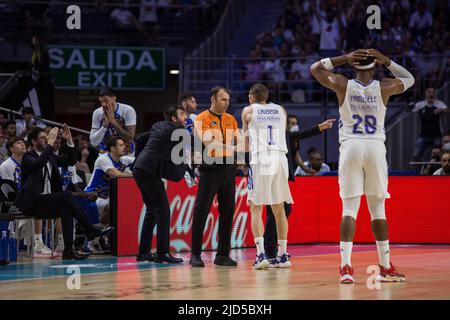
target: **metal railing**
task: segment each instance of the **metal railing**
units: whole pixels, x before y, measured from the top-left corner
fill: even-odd
[[[321,102],[323,98],[323,88],[309,74],[309,65],[320,58],[307,58],[303,65],[307,65],[306,69],[307,79],[298,79],[297,75],[292,72],[292,66],[299,58],[278,58],[274,59],[268,58],[254,59],[247,57],[219,57],[201,56],[208,52],[204,49],[199,56],[193,56],[185,58],[181,67],[181,91],[189,91],[199,96],[209,94],[209,90],[212,86],[220,84],[230,88],[233,92],[234,101],[246,100],[248,90],[253,83],[260,82],[267,84],[272,91],[274,101],[300,104],[312,102]],[[416,85],[407,93],[417,99],[422,96],[425,88],[430,83],[439,83],[436,79],[424,74],[418,62],[422,56],[417,56],[404,66],[416,76]],[[450,66],[448,62],[448,56],[436,55],[432,57],[446,63],[443,73],[443,81],[450,72]],[[350,78],[354,76],[352,68],[348,66],[337,67],[337,72],[346,74]],[[252,70],[260,69],[258,77],[253,77],[245,70],[248,63],[252,64]],[[381,77],[389,74],[388,68],[377,68],[377,76]],[[393,56],[392,59],[400,61],[404,60],[404,56]]]

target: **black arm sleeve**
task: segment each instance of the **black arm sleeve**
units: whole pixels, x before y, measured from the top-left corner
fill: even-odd
[[[297,132],[289,132],[289,134],[291,142],[297,141],[312,137],[318,135],[322,133],[320,130],[318,125],[309,129]]]

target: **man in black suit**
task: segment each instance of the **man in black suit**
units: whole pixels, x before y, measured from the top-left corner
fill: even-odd
[[[64,248],[62,259],[67,260],[79,260],[84,259],[88,256],[79,253],[73,249],[73,218],[77,219],[86,232],[88,239],[91,240],[98,236],[103,235],[111,230],[111,228],[100,230],[94,227],[89,223],[86,215],[80,208],[78,202],[70,192],[66,191],[62,191],[62,181],[58,167],[74,165],[76,161],[76,153],[69,128],[64,123],[63,139],[67,140],[67,146],[66,150],[61,150],[59,155],[55,155],[55,151],[54,144],[57,138],[59,130],[58,128],[52,128],[48,136],[42,128],[34,127],[28,135],[28,140],[32,146],[32,151],[28,152],[23,156],[21,165],[22,177],[22,187],[15,201],[16,206],[21,209],[23,213],[34,217],[47,218],[57,218],[61,217],[61,221],[63,230]]]
[[[264,237],[264,244],[266,256],[270,261],[272,266],[276,266],[277,248],[277,234],[275,218],[272,211],[271,206],[266,206],[266,212],[267,216]],[[335,119],[328,119],[322,123],[311,128],[303,131],[290,132],[286,134],[286,143],[288,147],[298,141],[321,134],[325,130],[331,128]],[[288,148],[288,152],[286,155],[288,159],[289,173],[289,180],[295,182],[294,174],[293,159],[292,152],[296,152],[296,148]],[[291,204],[285,203],[285,213],[288,218],[292,210]]]
[[[188,167],[185,160],[179,164],[175,164],[172,158],[172,150],[176,145],[180,145],[180,151],[182,151],[184,146],[179,144],[179,141],[172,141],[171,137],[173,132],[178,129],[181,135],[190,136],[185,129],[186,113],[182,107],[175,105],[171,105],[163,111],[165,120],[155,123],[152,127],[150,131],[139,137],[138,155],[133,166],[133,175],[140,190],[145,204],[147,208],[142,227],[139,249],[139,253],[137,257],[137,261],[152,261],[160,263],[182,263],[182,259],[173,257],[170,253],[170,209],[167,195],[162,178],[176,182],[182,179],[188,169]],[[157,225],[157,251],[156,256],[152,254],[151,250],[153,231],[155,224]],[[141,143],[147,140],[143,149]],[[190,142],[186,139],[185,144]]]

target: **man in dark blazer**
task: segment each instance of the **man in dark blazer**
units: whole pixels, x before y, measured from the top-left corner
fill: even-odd
[[[61,222],[63,230],[64,248],[62,259],[67,260],[79,260],[84,259],[88,256],[79,253],[73,249],[73,218],[77,219],[86,232],[88,239],[91,240],[98,236],[103,235],[111,230],[111,227],[101,230],[94,227],[89,223],[86,215],[80,208],[78,202],[70,192],[62,191],[62,181],[58,167],[74,165],[76,161],[76,154],[70,130],[65,124],[62,137],[67,141],[67,146],[66,150],[61,150],[59,155],[55,155],[55,151],[54,144],[58,135],[59,129],[55,127],[50,132],[48,136],[42,128],[34,127],[28,135],[28,140],[32,147],[32,151],[28,152],[23,156],[21,165],[22,181],[22,186],[15,201],[16,206],[21,209],[24,214],[35,217],[52,219],[61,217]]]
[[[275,259],[277,255],[277,235],[275,218],[272,211],[271,206],[266,206],[266,212],[267,216],[264,237],[264,242],[265,252],[272,265],[277,265],[271,262]],[[335,119],[328,119],[322,123],[306,130],[294,132],[289,132],[286,136],[286,143],[289,147],[293,142],[309,138],[321,134],[325,130],[331,128]],[[286,155],[288,159],[289,173],[289,180],[295,182],[293,162],[293,158],[290,153],[292,148],[288,148],[288,152]],[[287,218],[290,214],[292,210],[291,204],[285,203],[285,211]]]
[[[190,136],[185,129],[186,113],[182,107],[175,105],[171,105],[164,110],[165,121],[156,122],[149,131],[138,137],[139,142],[137,150],[138,154],[133,166],[133,175],[140,190],[147,209],[144,219],[140,238],[139,253],[136,261],[152,261],[160,263],[182,263],[182,259],[173,257],[170,253],[170,209],[167,195],[162,178],[176,182],[184,178],[188,167],[185,161],[181,162],[184,145],[178,141],[172,141],[172,134],[175,130],[180,129],[179,133],[185,137]],[[157,251],[155,256],[151,251],[153,231],[155,224],[157,225]],[[175,155],[180,157],[178,163],[174,163],[172,156],[173,151],[176,145],[180,146],[179,152]],[[189,143],[188,139],[184,139],[183,143]],[[141,147],[146,140],[145,147]]]

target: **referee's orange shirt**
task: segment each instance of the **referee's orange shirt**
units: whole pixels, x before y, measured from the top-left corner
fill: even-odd
[[[224,112],[220,117],[209,110],[207,110],[200,113],[196,118],[194,122],[195,131],[201,141],[211,141],[213,140],[229,146],[234,146],[238,131],[238,125],[234,116]],[[233,152],[224,148],[208,148],[208,156],[213,157],[233,157]]]

